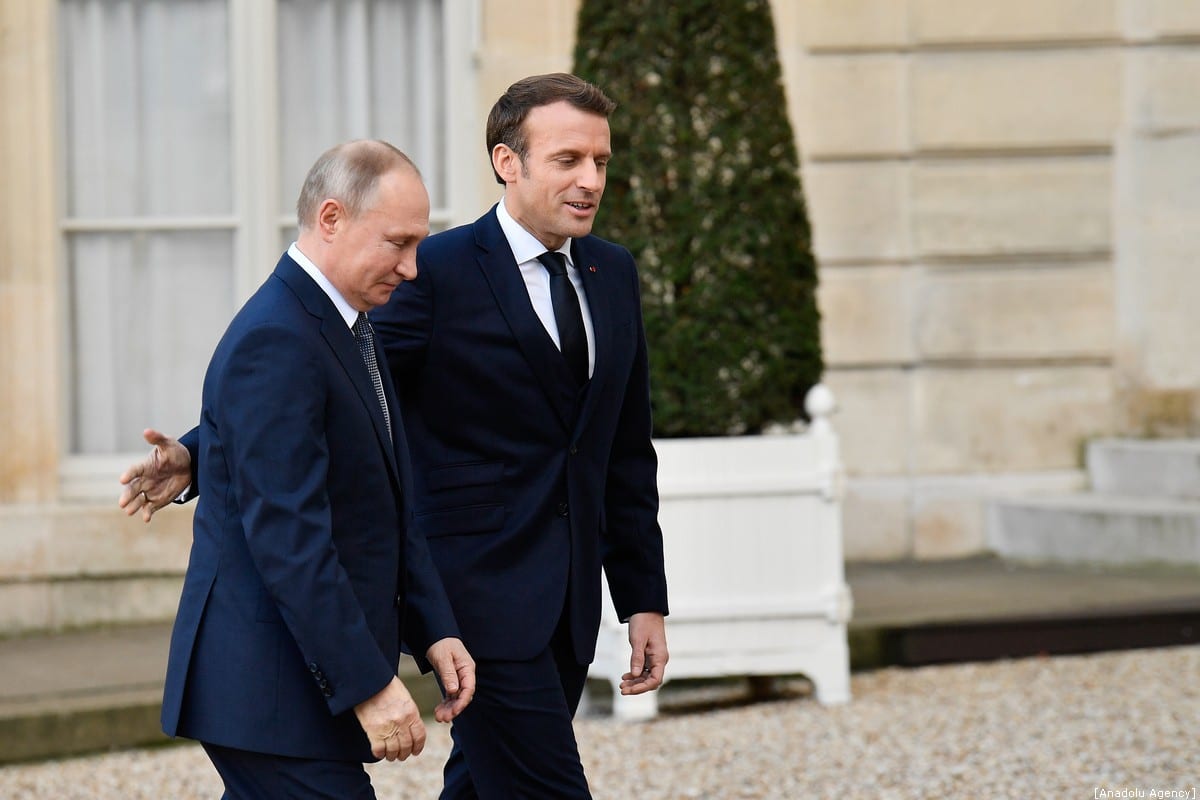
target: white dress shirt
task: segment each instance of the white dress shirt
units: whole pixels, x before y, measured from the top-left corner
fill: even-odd
[[[331,300],[345,321],[348,327],[352,329],[357,320],[359,312],[352,307],[315,264],[304,254],[299,249],[294,241],[286,252],[317,284]]]
[[[497,207],[498,220],[520,270],[533,307],[548,334],[561,351],[561,346],[549,288],[549,273],[538,259],[548,249],[510,215],[502,198]],[[568,276],[577,294],[586,335],[588,348],[589,377],[593,374],[595,361],[595,336],[589,308],[580,273],[573,263],[570,251],[571,241],[569,237],[558,250],[565,256]]]

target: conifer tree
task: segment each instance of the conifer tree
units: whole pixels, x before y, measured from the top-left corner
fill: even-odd
[[[803,397],[822,372],[815,289],[817,279],[792,130],[788,119],[769,0],[581,0],[575,56],[575,73],[601,87],[619,105],[610,120],[614,153],[595,233],[629,247],[638,261],[652,370],[651,383],[656,436],[692,436],[758,432],[771,423],[788,424],[803,416]]]

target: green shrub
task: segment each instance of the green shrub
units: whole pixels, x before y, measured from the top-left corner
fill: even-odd
[[[692,436],[758,432],[772,423],[788,424],[803,416],[803,397],[822,372],[815,290],[817,279],[792,130],[787,117],[769,0],[582,0],[578,21],[575,73],[601,87],[619,104],[610,121],[614,154],[596,233],[627,246],[638,260],[650,353],[656,436]]]

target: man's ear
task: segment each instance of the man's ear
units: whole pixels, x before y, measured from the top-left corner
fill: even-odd
[[[329,241],[344,223],[346,218],[345,208],[339,201],[329,198],[322,202],[317,213],[317,223],[316,227],[322,239]]]
[[[492,160],[493,168],[506,184],[514,181],[522,166],[520,156],[505,143],[497,143],[492,150]]]

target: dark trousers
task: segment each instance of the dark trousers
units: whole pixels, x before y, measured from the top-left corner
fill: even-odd
[[[224,800],[301,800],[375,800],[376,796],[362,763],[293,758],[252,752],[203,743],[201,743],[225,784]]]
[[[586,682],[587,666],[575,663],[566,626],[561,624],[550,644],[536,659],[521,662],[476,660],[477,685],[473,701],[452,724],[453,747],[445,766],[442,800],[521,800],[540,798],[559,800],[583,800],[591,797],[583,771],[572,724]]]

